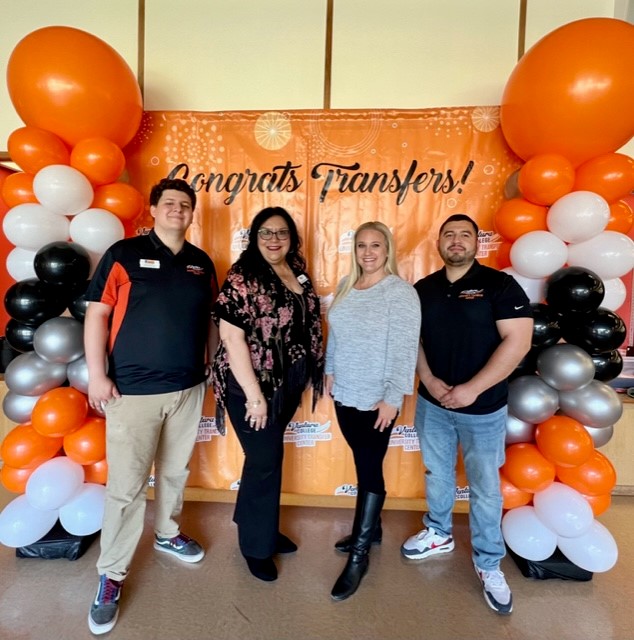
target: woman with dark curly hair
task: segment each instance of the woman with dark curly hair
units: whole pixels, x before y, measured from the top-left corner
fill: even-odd
[[[226,409],[245,454],[245,458],[234,516],[237,525],[240,549],[252,574],[261,580],[272,581],[277,578],[277,569],[273,559],[274,554],[294,552],[298,547],[279,531],[279,520],[284,431],[297,409],[306,388],[312,386],[314,403],[322,392],[324,359],[319,299],[305,270],[306,264],[301,252],[301,242],[295,223],[287,211],[280,207],[267,207],[256,215],[250,228],[248,245],[231,268],[214,307],[214,319],[218,322],[221,342],[213,363],[213,381],[217,404],[217,423],[222,431]]]

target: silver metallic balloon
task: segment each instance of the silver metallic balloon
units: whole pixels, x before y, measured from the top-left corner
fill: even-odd
[[[615,430],[613,425],[607,427],[601,428],[592,427],[584,425],[585,430],[591,435],[595,448],[599,448],[603,446],[608,443],[611,439]]]
[[[509,413],[507,417],[506,434],[505,441],[507,446],[512,444],[530,442],[534,442],[534,436],[535,424],[525,421],[519,419]]]
[[[565,414],[588,426],[596,428],[604,428],[615,424],[621,417],[623,410],[621,400],[614,389],[601,381],[594,380],[587,385],[579,389],[571,391],[560,391],[559,396],[559,403]]]
[[[560,391],[569,391],[581,388],[593,380],[595,373],[595,367],[591,356],[580,347],[570,344],[557,344],[542,351],[537,358],[537,370],[543,380],[552,387]]]
[[[509,384],[508,407],[508,412],[520,420],[535,424],[543,421],[553,416],[558,408],[558,392],[547,384],[537,376],[528,375],[516,378]]]
[[[38,396],[49,390],[59,386],[65,382],[67,365],[63,363],[51,363],[41,358],[34,352],[28,352],[18,356],[10,362],[5,371],[5,381],[9,390],[19,395]]]
[[[83,333],[83,324],[74,318],[66,317],[55,317],[46,321],[36,329],[33,339],[33,346],[36,353],[46,361],[58,363],[69,363],[79,358],[84,354]]]
[[[17,423],[24,423],[30,421],[33,408],[40,396],[32,396],[20,395],[10,391],[4,396],[2,407],[5,416],[10,420]]]
[[[85,356],[83,356],[70,363],[67,368],[67,374],[70,385],[85,394],[88,392],[88,369]]]

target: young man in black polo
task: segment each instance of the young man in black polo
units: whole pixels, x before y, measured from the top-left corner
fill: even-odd
[[[429,511],[423,516],[424,529],[406,540],[401,549],[404,558],[417,560],[453,550],[452,517],[456,486],[455,473],[457,449],[461,444],[470,490],[470,525],[473,564],[481,583],[486,603],[499,614],[511,614],[513,604],[511,592],[499,565],[506,552],[501,531],[502,501],[499,479],[499,468],[504,462],[507,404],[507,378],[530,348],[533,324],[529,300],[519,284],[509,275],[479,264],[475,258],[478,245],[478,227],[467,215],[457,214],[448,218],[440,228],[437,247],[445,267],[414,284],[421,300],[422,322],[417,372],[420,379],[415,421],[426,471],[426,498]]]
[[[161,180],[150,192],[150,211],[156,223],[148,235],[118,241],[103,255],[87,291],[88,306],[85,321],[85,347],[89,376],[88,398],[91,407],[105,410],[108,478],[98,571],[101,580],[89,613],[89,628],[93,634],[105,634],[116,625],[121,590],[143,529],[148,476],[155,465],[155,548],[188,563],[199,562],[205,554],[199,543],[180,532],[179,521],[190,459],[196,439],[206,387],[206,366],[217,346],[217,330],[209,315],[218,290],[214,265],[208,255],[184,239],[192,220],[197,195],[183,180]]]

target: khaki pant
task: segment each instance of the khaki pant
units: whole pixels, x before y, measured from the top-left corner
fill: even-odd
[[[98,572],[114,580],[125,580],[144,525],[148,477],[154,463],[155,471],[155,534],[160,537],[170,538],[179,534],[178,518],[182,509],[184,489],[189,473],[188,466],[196,440],[205,391],[205,382],[192,388],[172,393],[133,396],[129,395],[110,401],[106,407],[106,433],[108,476],[104,516],[101,537],[101,552],[97,565]]]

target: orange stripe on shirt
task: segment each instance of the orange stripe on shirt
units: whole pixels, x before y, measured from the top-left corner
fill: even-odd
[[[128,307],[131,285],[129,276],[125,269],[121,264],[117,262],[113,266],[108,276],[100,301],[113,307],[113,312],[108,344],[109,352],[112,352],[114,344]]]

